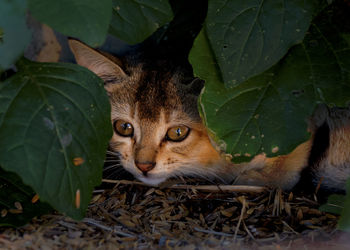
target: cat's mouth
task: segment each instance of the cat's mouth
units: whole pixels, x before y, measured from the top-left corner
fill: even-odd
[[[124,167],[125,171],[126,170],[132,174],[133,174],[134,177],[146,184],[152,186],[157,186],[161,183],[167,180],[168,176],[165,176],[161,173],[154,173],[152,170],[148,172],[145,174],[139,171],[138,171],[136,166],[132,164],[128,164],[127,162],[123,162],[125,163],[121,165]]]
[[[155,177],[141,176],[137,176],[137,180],[138,179],[144,183],[148,185],[154,186],[158,186],[158,185],[163,182],[168,178],[162,177]]]

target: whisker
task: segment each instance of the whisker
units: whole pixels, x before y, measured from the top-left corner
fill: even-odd
[[[120,159],[120,157],[114,156],[106,156],[105,159]]]
[[[110,176],[117,176],[121,173],[125,173],[124,169],[120,168],[116,168],[116,169],[112,171],[109,175]]]
[[[226,182],[222,177],[217,174],[215,169],[209,168],[204,169],[207,171],[203,171],[203,169],[194,167],[194,164],[188,163],[183,164],[183,162],[178,170],[182,175],[193,175],[203,179],[213,184],[218,184],[213,180],[218,180],[223,183],[227,183]]]
[[[107,149],[106,154],[109,155],[115,156],[119,157],[120,155],[120,153],[108,150]]]
[[[134,179],[133,175],[131,174],[127,171],[121,166],[117,167],[114,168],[116,169],[109,169],[108,173],[104,172],[104,178],[109,179]]]
[[[118,157],[121,155],[119,154],[106,153],[106,156],[113,157]]]
[[[122,165],[118,164],[113,165],[109,166],[108,166],[103,169],[103,172],[111,170],[115,168],[116,169],[122,168]]]
[[[122,162],[118,159],[108,159],[103,162],[107,163],[118,163]]]

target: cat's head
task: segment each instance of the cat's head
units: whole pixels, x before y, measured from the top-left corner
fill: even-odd
[[[153,61],[142,53],[135,51],[118,58],[92,49],[76,40],[70,40],[70,46],[75,56],[77,63],[89,69],[102,78],[110,100],[112,111],[111,116],[114,132],[110,142],[110,148],[114,151],[119,153],[123,167],[138,179],[148,184],[156,185],[171,177],[187,175],[201,175],[209,176],[217,172],[216,168],[221,159],[219,153],[212,147],[205,127],[202,122],[197,109],[197,98],[203,83],[200,79],[194,78],[188,69],[164,60]]]

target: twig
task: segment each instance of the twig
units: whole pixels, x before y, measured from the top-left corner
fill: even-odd
[[[294,230],[291,226],[284,221],[282,219],[282,223],[290,230],[297,235],[299,235],[299,233]]]
[[[319,190],[324,179],[324,177],[321,177],[319,181],[315,190],[315,194],[317,194]]]
[[[279,216],[281,214],[282,210],[282,206],[281,206],[283,202],[282,199],[282,190],[279,188],[277,188],[275,194],[273,208],[272,215],[275,216]]]
[[[199,190],[205,192],[242,192],[255,193],[259,193],[263,192],[267,190],[265,187],[256,186],[240,185],[188,185],[176,184],[174,185],[165,187],[163,188],[174,189],[180,189]],[[146,184],[141,182],[136,181],[120,180],[115,180],[103,179],[102,181],[106,183],[111,183],[129,185],[133,185],[148,186],[150,186]]]
[[[104,225],[101,224],[95,220],[90,218],[84,218],[83,221],[84,222],[100,228],[101,229],[105,230],[106,231],[112,231],[113,229]]]
[[[242,223],[244,227],[245,230],[252,239],[252,240],[256,241],[255,237],[254,237],[247,227],[244,221],[242,221]]]
[[[121,184],[128,185],[134,185],[147,186],[151,186],[144,183],[137,181],[121,180],[114,180],[106,179],[102,179],[102,182],[107,183]]]
[[[79,230],[78,229],[76,226],[76,225],[73,224],[68,222],[62,221],[58,221],[57,223],[67,228],[75,230]]]
[[[98,190],[94,190],[93,193],[94,194],[102,193],[106,190],[104,189],[100,189]]]
[[[108,231],[109,231],[118,235],[125,237],[135,237],[135,235],[130,234],[120,231],[116,230],[101,224],[95,220],[93,219],[88,218],[84,218],[83,221],[84,222],[100,228],[103,230]]]
[[[260,193],[266,191],[265,187],[252,186],[238,185],[197,185],[199,186],[193,185],[174,185],[172,186],[167,188],[174,189],[192,189],[199,190],[205,192],[243,192],[256,193]]]
[[[99,206],[99,208],[103,213],[105,217],[108,217],[112,219],[116,222],[118,222],[118,220],[113,214],[113,213],[108,212],[106,209],[101,206]]]
[[[230,237],[233,235],[231,234],[221,232],[213,231],[214,230],[209,230],[201,229],[197,227],[194,227],[194,231],[195,230],[199,232],[203,232],[204,233],[217,235],[222,236]]]
[[[243,216],[245,212],[246,206],[246,201],[244,196],[243,195],[243,199],[241,212],[238,223],[235,230],[234,237],[234,243],[236,240],[238,231],[241,223],[243,219]]]

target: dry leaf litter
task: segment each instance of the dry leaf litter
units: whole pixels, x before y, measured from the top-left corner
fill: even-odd
[[[0,228],[0,249],[152,249],[156,248],[167,249],[295,249],[299,247],[306,249],[350,249],[350,235],[336,230],[337,216],[327,213],[321,212],[317,209],[319,204],[315,195],[305,196],[301,194],[286,193],[281,191],[256,187],[221,186],[209,185],[170,185],[157,188],[146,186],[140,182],[123,180],[115,181],[105,179],[103,188],[95,190],[93,197],[85,218],[79,222],[57,213],[35,218],[27,225],[16,229],[6,228]]]

